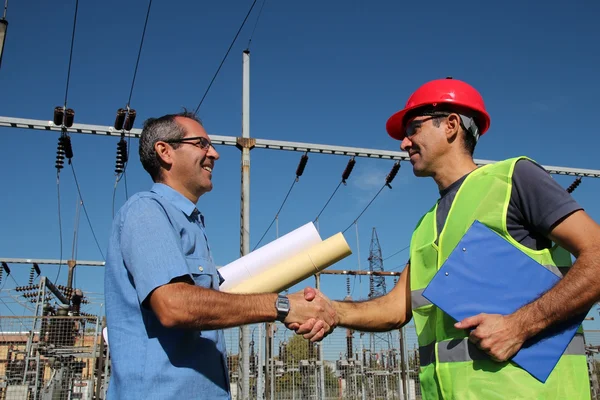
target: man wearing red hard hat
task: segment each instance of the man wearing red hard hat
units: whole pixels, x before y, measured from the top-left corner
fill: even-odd
[[[476,89],[464,81],[448,78],[426,82],[411,95],[404,108],[391,116],[386,125],[387,134],[401,142],[401,149],[408,152],[415,176],[431,176],[438,186],[440,197],[418,223],[412,235],[409,260],[395,288],[384,296],[364,302],[332,302],[337,314],[338,326],[364,331],[383,331],[400,328],[414,319],[419,344],[421,390],[424,399],[590,399],[590,389],[583,337],[580,328],[544,383],[510,360],[527,340],[571,317],[584,314],[600,299],[600,228],[565,190],[538,164],[526,157],[517,157],[478,167],[473,160],[473,151],[480,137],[490,129],[490,119],[482,97]],[[423,291],[475,220],[489,227],[513,245],[560,277],[558,284],[534,301],[509,315],[481,314],[456,322],[423,296]],[[296,327],[298,333],[310,338],[318,320]],[[307,293],[307,299],[325,295],[315,290]],[[577,260],[572,264],[571,253]]]

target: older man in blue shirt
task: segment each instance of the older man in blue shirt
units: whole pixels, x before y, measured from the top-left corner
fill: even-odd
[[[105,277],[105,290],[108,336],[112,359],[112,366],[108,395],[109,399],[180,399],[187,398],[230,399],[225,343],[222,329],[247,324],[279,320],[294,327],[312,318],[319,321],[312,332],[316,341],[333,329],[337,318],[329,302],[322,297],[308,303],[301,294],[288,295],[289,312],[276,309],[277,294],[242,295],[219,292],[220,277],[212,258],[202,217],[195,205],[201,196],[212,189],[212,172],[219,155],[195,114],[185,112],[146,121],[140,140],[140,161],[155,183],[150,190],[133,195],[115,216],[109,243]]]

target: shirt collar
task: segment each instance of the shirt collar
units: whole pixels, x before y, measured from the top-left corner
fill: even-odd
[[[188,216],[191,216],[192,212],[196,209],[196,206],[188,199],[180,193],[174,189],[167,185],[162,183],[154,183],[151,189],[151,191],[163,197],[172,203],[175,207],[179,208],[182,212]]]

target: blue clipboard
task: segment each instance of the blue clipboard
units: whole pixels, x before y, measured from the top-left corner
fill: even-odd
[[[475,221],[466,233],[424,291],[423,296],[457,321],[480,313],[509,314],[534,300],[556,284],[560,278],[479,221]],[[545,382],[572,339],[586,315],[582,314],[554,326],[529,339],[511,360],[540,381]]]

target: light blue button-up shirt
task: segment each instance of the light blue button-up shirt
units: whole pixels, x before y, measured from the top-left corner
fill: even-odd
[[[154,184],[151,191],[138,193],[130,198],[114,218],[109,244],[105,272],[105,298],[109,347],[112,360],[108,399],[229,399],[230,395],[225,344],[222,330],[204,331],[186,329],[164,328],[145,301],[152,291],[178,277],[186,275],[192,278],[197,286],[218,289],[220,278],[212,259],[202,220],[194,204],[175,190],[163,184]]]

